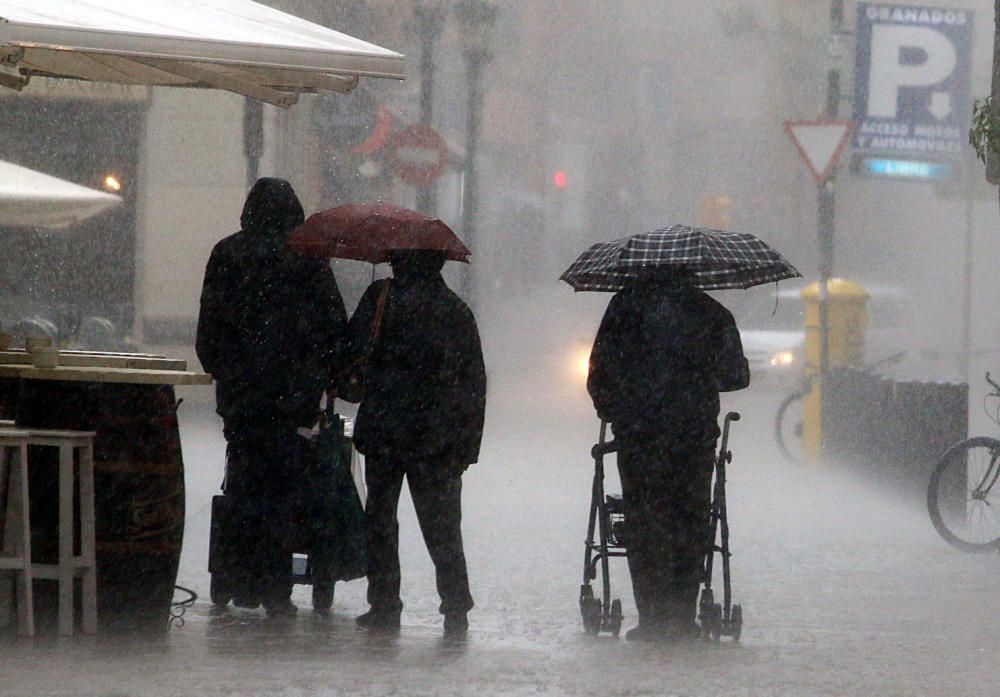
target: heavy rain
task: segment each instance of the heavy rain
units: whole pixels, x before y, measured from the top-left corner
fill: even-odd
[[[1000,362],[997,113],[986,101],[996,78],[994,7],[988,0],[897,2],[838,0],[219,0],[0,0],[0,605],[0,697],[92,695],[896,695],[991,694],[1000,594],[1000,522],[989,502],[1000,464]],[[751,234],[801,278],[762,253],[720,269],[689,257],[660,278],[649,256],[623,285],[680,283],[701,305],[731,312],[751,377],[713,402],[668,390],[655,395],[664,426],[735,413],[721,458],[715,432],[671,433],[675,443],[699,440],[703,471],[725,464],[730,580],[715,549],[712,602],[687,602],[694,635],[659,619],[656,592],[636,602],[627,532],[640,527],[593,493],[596,466],[603,465],[605,494],[622,493],[617,453],[591,450],[603,438],[629,444],[628,418],[607,405],[597,417],[595,340],[614,292],[573,288],[570,266],[592,246],[674,226]],[[674,349],[721,357],[704,308],[689,327],[671,323],[649,333],[662,341],[610,353],[651,385],[676,385]],[[437,438],[456,454],[433,476],[413,463],[398,500],[400,593],[391,584],[392,486],[372,473],[403,472],[387,453],[416,452]],[[374,212],[404,216],[411,236],[434,233],[445,285],[426,292],[426,258],[395,237],[373,264]],[[321,553],[288,541],[319,525],[339,555],[368,547],[367,565],[320,584]],[[232,252],[250,267],[213,287],[210,272],[224,240],[241,230],[283,235],[281,244]],[[324,509],[332,483],[292,527],[285,509],[319,487],[302,452],[335,461],[349,491]],[[317,418],[326,385],[356,447]],[[454,505],[459,495],[470,610],[456,566]],[[225,526],[225,499],[253,499],[255,515]],[[378,449],[388,426],[420,437],[405,447]],[[264,484],[243,485],[239,469],[266,460]],[[477,361],[480,345],[487,384],[480,441]],[[361,360],[365,395],[350,402],[350,367]],[[361,210],[368,226],[349,240],[347,219]],[[704,501],[699,520],[722,525],[718,507]],[[212,331],[237,317],[243,337]],[[365,348],[395,336],[395,354]],[[232,540],[227,555],[210,549],[212,537]],[[602,536],[622,554],[600,560]],[[328,238],[320,251],[306,243],[317,229]],[[428,374],[464,386],[445,392]],[[705,279],[740,276],[728,289]],[[377,392],[402,408],[375,407]]]

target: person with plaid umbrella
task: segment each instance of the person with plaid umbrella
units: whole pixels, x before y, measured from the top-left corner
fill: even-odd
[[[743,389],[749,385],[749,370],[733,315],[703,291],[749,287],[801,276],[796,268],[761,239],[749,233],[672,225],[608,242],[598,242],[583,252],[560,277],[577,291],[615,292],[604,316],[591,354],[588,388],[599,417],[611,424],[616,440],[626,519],[627,554],[640,624],[625,635],[630,640],[656,640],[698,635],[694,618],[703,557],[708,551],[706,538],[720,407],[719,392]]]
[[[627,556],[640,623],[626,634],[627,640],[661,640],[698,636],[695,616],[710,504],[710,493],[720,409],[719,392],[743,389],[749,385],[749,371],[734,319],[729,311],[698,288],[696,272],[681,265],[656,267],[636,265],[608,305],[593,347],[587,386],[599,417],[611,423],[618,446],[618,463],[625,509]]]

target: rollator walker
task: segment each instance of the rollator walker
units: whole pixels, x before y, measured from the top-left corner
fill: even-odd
[[[617,451],[617,442],[607,439],[607,422],[601,421],[598,442],[591,450],[595,468],[585,551],[584,569],[579,601],[585,632],[596,635],[604,631],[619,636],[623,620],[622,605],[619,598],[612,600],[609,559],[627,556],[627,540],[625,532],[625,514],[622,495],[604,493],[604,456]],[[740,605],[732,603],[730,571],[729,531],[725,496],[726,466],[733,458],[728,446],[730,423],[740,419],[740,413],[730,411],[725,417],[721,442],[715,461],[713,490],[706,533],[706,551],[702,565],[702,588],[699,601],[698,612],[702,638],[707,641],[719,641],[723,635],[738,641],[742,630],[742,610]],[[721,555],[723,575],[723,604],[715,603],[712,585],[715,553]],[[591,584],[597,577],[598,564],[601,568],[602,598],[595,597]]]

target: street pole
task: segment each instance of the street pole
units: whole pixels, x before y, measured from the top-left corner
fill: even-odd
[[[811,388],[803,403],[804,416],[803,431],[803,455],[809,460],[818,464],[822,462],[824,396],[829,368],[829,282],[833,272],[835,216],[835,172],[828,166],[829,173],[824,177],[817,177],[817,236],[819,261],[818,302],[818,364],[814,368]],[[828,51],[831,62],[827,75],[827,87],[825,119],[829,121],[837,121],[841,93],[839,68],[841,28],[843,17],[843,0],[834,0],[830,13],[831,26],[828,47]]]
[[[260,101],[247,97],[244,101],[243,128],[243,143],[247,166],[246,173],[248,190],[259,176],[260,163],[264,142],[263,105]]]
[[[964,173],[965,213],[965,232],[962,333],[962,345],[960,359],[960,378],[968,384],[971,359],[971,318],[974,224],[974,175],[970,164],[967,159],[963,164]]]
[[[818,183],[818,208],[819,300],[820,339],[819,362],[820,386],[825,381],[829,368],[829,339],[828,284],[833,272],[835,215],[835,176],[832,172],[829,177]],[[831,55],[832,64],[827,74],[827,84],[826,117],[831,120],[837,120],[841,96],[840,81],[839,56]],[[833,0],[830,13],[831,35],[831,44],[838,46],[843,25],[843,0]]]
[[[472,253],[474,262],[476,250],[475,235],[476,209],[478,205],[478,187],[477,174],[475,165],[477,154],[481,114],[482,91],[480,86],[483,58],[467,54],[466,72],[469,92],[466,125],[465,180],[463,190],[462,230],[466,245]],[[467,300],[472,306],[474,293],[473,272],[471,265],[466,271],[463,284]]]
[[[416,5],[414,10],[415,30],[421,41],[421,49],[420,72],[421,76],[420,95],[420,123],[428,126],[432,126],[434,90],[434,49],[442,30],[446,14],[446,7],[438,2],[421,2]],[[436,189],[433,182],[417,190],[417,211],[432,217],[435,207]]]
[[[462,0],[456,7],[456,15],[463,28],[465,45],[463,52],[466,66],[467,94],[465,165],[465,179],[463,189],[462,222],[462,232],[465,244],[472,253],[472,262],[476,264],[476,222],[478,202],[478,181],[476,168],[483,97],[482,77],[483,67],[493,58],[488,47],[489,33],[495,21],[497,12],[496,6],[486,0]],[[464,295],[469,305],[475,307],[476,295],[473,266],[469,265],[463,278]]]

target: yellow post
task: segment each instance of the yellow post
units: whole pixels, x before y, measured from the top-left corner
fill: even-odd
[[[699,224],[712,229],[723,230],[728,230],[732,228],[731,200],[728,196],[720,195],[702,197]]]
[[[859,367],[863,366],[864,350],[864,336],[868,321],[866,303],[869,295],[860,285],[843,279],[830,278],[827,285],[827,307],[828,319],[827,360],[830,368],[843,365]],[[805,372],[807,376],[816,378],[812,381],[812,388],[803,399],[804,416],[802,437],[803,459],[819,464],[821,457],[822,433],[821,403],[822,384],[819,376],[820,358],[820,338],[819,285],[818,281],[809,285],[800,292],[806,307],[805,318]]]

